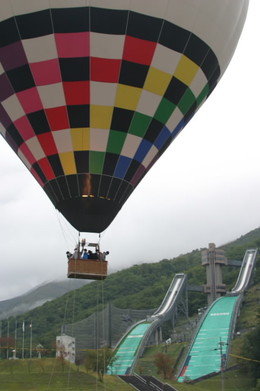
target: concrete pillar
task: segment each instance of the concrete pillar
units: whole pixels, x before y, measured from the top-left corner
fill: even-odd
[[[206,285],[204,287],[204,291],[208,296],[208,306],[213,302],[219,297],[226,293],[226,285],[222,281],[222,267],[227,264],[227,259],[224,254],[224,250],[216,249],[215,244],[210,242],[208,250],[202,250],[202,265],[206,267],[206,271],[207,281]]]

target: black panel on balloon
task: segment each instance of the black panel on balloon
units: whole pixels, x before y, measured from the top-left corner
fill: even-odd
[[[173,77],[164,95],[165,98],[177,105],[184,94],[186,92],[187,86],[179,80],[177,78]]]
[[[87,151],[75,151],[74,154],[75,158],[76,168],[78,173],[85,173],[89,171],[89,152]]]
[[[0,22],[0,47],[2,47],[11,44],[20,40],[20,38],[14,18],[11,18]]]
[[[164,125],[162,123],[155,119],[152,119],[152,120],[148,128],[148,129],[145,134],[144,138],[152,143],[154,143],[154,142],[156,139],[161,130]]]
[[[211,91],[216,87],[218,81],[219,75],[220,77],[220,72],[218,67],[216,67],[215,70],[211,76],[211,78],[210,78],[208,83]]]
[[[55,192],[54,192],[50,182],[49,182],[45,184],[44,188],[43,188],[45,192],[51,201],[54,205],[55,206],[58,200],[56,195]]]
[[[18,147],[16,143],[12,137],[8,134],[8,133],[7,131],[5,138],[8,143],[10,146],[14,151],[16,154],[18,151]]]
[[[63,33],[82,32],[89,31],[89,9],[86,7],[79,7],[75,8],[53,9],[51,11],[54,29],[55,33]]]
[[[48,159],[54,172],[56,177],[64,175],[64,172],[61,164],[60,159],[58,155],[52,155],[48,156]]]
[[[220,70],[217,59],[215,55],[212,50],[209,50],[209,51],[205,59],[201,65],[202,70],[205,74],[208,79],[212,79],[212,83],[213,85],[218,78],[219,78],[220,74]]]
[[[132,190],[132,186],[130,185],[126,182],[122,182],[120,187],[118,191],[116,196],[116,200],[122,204],[124,203],[124,202],[129,196]]]
[[[42,110],[27,114],[27,116],[30,122],[32,127],[34,130],[36,134],[40,134],[48,132],[50,132],[50,128],[48,122],[46,118],[45,112]]]
[[[52,190],[55,194],[55,196],[57,200],[55,205],[56,207],[56,204],[62,200],[63,200],[63,197],[61,193],[60,188],[56,179],[55,179],[48,183],[50,183],[51,184]]]
[[[120,188],[123,181],[122,180],[122,179],[117,178],[113,178],[109,187],[108,198],[114,200]]]
[[[162,30],[159,40],[160,41],[158,42],[167,47],[180,53],[183,53],[184,50],[191,33],[188,31],[173,24],[169,22],[165,21]]]
[[[6,139],[8,135],[12,138],[17,146],[18,147],[22,144],[23,144],[24,141],[22,137],[16,128],[13,124],[12,124],[8,127],[5,138],[6,136]]]
[[[125,176],[125,180],[130,182],[131,181],[133,177],[140,165],[140,163],[135,160],[132,160],[132,161]]]
[[[66,199],[70,198],[70,192],[68,186],[68,182],[67,184],[66,177],[64,176],[60,176],[62,177],[57,178],[57,182],[61,192],[64,199]]]
[[[59,60],[61,72],[62,77],[63,81],[83,81],[89,80],[89,58],[60,58]]]
[[[108,175],[113,176],[115,170],[119,157],[117,154],[110,153],[106,153],[105,158],[103,172],[104,175]]]
[[[50,14],[50,10],[41,11],[28,14],[20,15],[16,16],[16,20],[21,38],[22,39],[28,39],[48,35],[53,33],[52,24]]]
[[[69,190],[70,188],[71,197],[75,197],[79,196],[79,188],[78,175],[69,175],[65,178],[67,179]]]
[[[206,43],[192,33],[191,35],[188,42],[184,52],[185,55],[197,64],[200,65],[203,61],[205,58],[207,54],[209,49],[208,45],[204,44]]]
[[[78,231],[85,232],[95,232],[99,233],[106,229],[113,220],[120,209],[120,206],[116,203],[110,200],[93,197],[89,197],[83,198],[78,196],[77,198],[65,200],[60,202],[56,204],[56,207],[64,216]]]
[[[164,152],[167,148],[168,148],[171,143],[173,139],[172,137],[168,139],[167,140],[160,149],[158,153],[160,157]]]
[[[71,105],[67,106],[69,117],[70,126],[73,128],[88,127],[89,127],[89,105]]]
[[[127,35],[129,35],[141,39],[150,41],[157,42],[161,29],[163,20],[146,15],[133,12],[130,12],[129,17],[127,28]]]
[[[6,72],[10,81],[15,92],[19,92],[34,87],[35,85],[30,69],[28,65],[22,65],[24,66],[10,70]]]
[[[134,112],[132,111],[116,107],[115,106],[113,113],[111,128],[111,129],[120,131],[124,131],[127,132],[129,128],[130,124],[134,114]]]
[[[142,88],[145,82],[149,67],[145,65],[131,62],[123,60],[121,66],[120,76],[119,83],[122,84],[130,85],[130,86]]]
[[[126,33],[126,27],[127,23],[128,11],[114,10],[107,9],[103,9],[92,7],[90,13],[90,30],[93,32],[108,34],[122,35]]]
[[[102,197],[108,197],[108,191],[111,184],[111,177],[109,176],[102,175],[100,183],[99,192],[99,196]]]
[[[33,168],[36,172],[44,184],[47,180],[45,176],[42,171],[42,170],[37,162],[35,162],[32,166]]]

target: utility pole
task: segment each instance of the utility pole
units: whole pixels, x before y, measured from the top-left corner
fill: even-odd
[[[224,376],[225,359],[225,355],[223,353],[223,346],[228,344],[224,342],[223,342],[220,336],[220,342],[218,343],[219,347],[220,348],[214,349],[220,351],[221,365],[221,391],[225,391]]]
[[[30,360],[32,357],[32,322],[31,320],[30,327]]]
[[[17,350],[17,320],[15,320],[15,329],[14,333],[15,343],[15,347],[14,348],[16,352]]]
[[[0,360],[2,357],[2,321],[0,321]]]
[[[25,322],[23,319],[22,328],[22,359],[24,359],[24,340],[25,326]]]
[[[6,358],[9,359],[9,348],[10,338],[9,323],[9,319],[7,322],[7,347]]]

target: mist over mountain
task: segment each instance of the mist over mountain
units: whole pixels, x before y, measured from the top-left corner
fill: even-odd
[[[0,320],[3,319],[22,314],[42,305],[48,301],[51,301],[63,295],[72,290],[80,288],[88,283],[88,282],[80,280],[74,280],[72,285],[71,280],[62,280],[58,281],[53,281],[44,283],[30,290],[22,295],[6,300],[0,301]]]

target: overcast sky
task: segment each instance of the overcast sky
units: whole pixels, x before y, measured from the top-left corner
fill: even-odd
[[[260,83],[259,74],[260,64],[259,43],[260,29],[259,24],[260,0],[251,0],[247,20],[235,54],[226,72],[214,92],[186,127],[142,181],[108,229],[101,236],[101,249],[110,251],[110,270],[125,268],[133,264],[158,261],[165,258],[169,259],[196,249],[205,247],[212,241],[218,246],[237,238],[260,225],[260,176],[259,172],[260,160],[259,95]],[[0,137],[0,176],[1,256],[0,289],[0,301],[23,293],[44,281],[65,278],[67,265],[65,252],[74,248],[78,234],[54,208],[42,189],[3,139]],[[80,234],[89,241],[98,240],[98,235]]]

